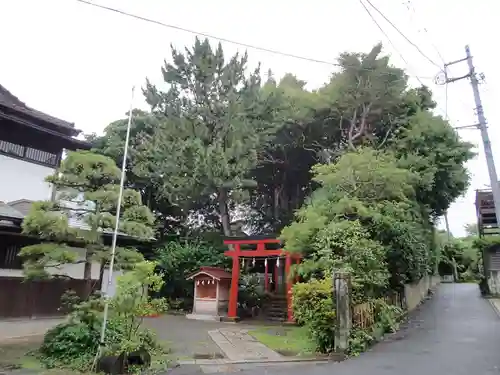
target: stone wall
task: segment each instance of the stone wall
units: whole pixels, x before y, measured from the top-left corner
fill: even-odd
[[[499,296],[500,294],[500,271],[492,270],[487,274],[489,274],[487,279],[489,290],[491,295],[495,296]]]
[[[432,289],[440,283],[440,276],[427,276],[422,278],[419,282],[405,285],[405,297],[407,310],[410,311],[414,310],[427,296],[430,289]]]

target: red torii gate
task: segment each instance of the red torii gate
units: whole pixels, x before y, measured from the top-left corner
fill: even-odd
[[[223,241],[225,245],[229,245],[230,250],[224,252],[226,256],[232,257],[232,274],[229,301],[228,310],[228,318],[233,319],[237,319],[237,310],[240,267],[240,258],[285,258],[286,297],[287,303],[287,321],[291,323],[294,321],[292,306],[292,286],[296,280],[292,280],[289,276],[293,262],[299,264],[301,258],[300,255],[292,254],[283,250],[282,248],[276,249],[266,249],[267,244],[281,244],[280,240],[272,237],[250,236],[249,237],[237,238],[228,237]],[[268,291],[268,267],[266,261],[265,266],[265,290]],[[256,250],[242,250],[241,245],[256,245]]]

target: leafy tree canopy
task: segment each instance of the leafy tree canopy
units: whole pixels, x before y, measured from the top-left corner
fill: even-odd
[[[110,158],[87,151],[69,152],[55,174],[46,179],[57,189],[57,199],[53,201],[43,201],[34,203],[29,214],[23,222],[23,233],[38,236],[46,242],[23,248],[20,255],[25,258],[24,269],[27,277],[48,277],[60,273],[60,267],[70,264],[84,264],[84,278],[87,282],[87,295],[90,295],[91,281],[91,268],[93,262],[106,263],[109,257],[109,241],[105,241],[105,236],[111,234],[114,229],[119,190],[120,171]],[[152,227],[154,218],[149,209],[141,204],[140,194],[134,190],[125,189],[123,193],[122,212],[119,224],[119,233],[145,240],[151,240],[153,233]],[[117,248],[117,267],[127,268],[139,261],[142,257],[134,248]],[[84,259],[79,259],[78,253],[73,250],[77,247],[85,251]]]
[[[129,173],[130,178],[162,219],[163,230],[171,230],[166,218],[190,226],[189,216],[203,217],[206,224],[229,235],[231,216],[237,207],[245,212],[245,219],[255,232],[278,232],[293,221],[293,214],[319,185],[310,172],[315,164],[336,163],[345,152],[368,147],[394,154],[399,168],[412,170],[418,182],[412,182],[414,204],[430,216],[428,222],[440,216],[467,187],[469,178],[464,164],[472,157],[470,144],[462,142],[446,121],[431,112],[435,105],[428,87],[409,88],[404,71],[391,65],[389,59],[381,53],[382,45],[377,45],[367,53],[343,53],[339,59],[340,68],[323,87],[313,91],[307,89],[306,82],[290,73],[277,80],[270,71],[263,83],[259,69],[246,72],[247,54],[226,59],[220,45],[214,50],[207,41],[196,40],[194,46],[182,52],[172,48],[172,60],[162,68],[166,90],[162,90],[148,81],[144,94],[152,109],[149,113],[135,112]],[[100,144],[97,140],[95,148],[117,160],[121,157],[114,151],[124,138],[125,122],[111,124]]]
[[[224,234],[230,234],[229,203],[237,199],[237,193],[247,188],[255,186],[255,182],[248,178],[248,172],[257,165],[259,158],[259,149],[271,140],[277,128],[276,117],[280,110],[276,105],[280,103],[271,92],[264,96],[262,89],[259,68],[246,75],[247,55],[235,55],[227,60],[220,45],[214,51],[207,40],[201,41],[197,39],[193,47],[182,53],[172,47],[172,64],[166,63],[162,70],[165,81],[170,88],[165,93],[149,82],[144,92],[153,113],[161,118],[153,134],[141,144],[139,160],[133,172],[139,175],[163,180],[159,190],[171,201],[183,206],[197,197],[204,196],[217,201],[217,211],[221,217]]]

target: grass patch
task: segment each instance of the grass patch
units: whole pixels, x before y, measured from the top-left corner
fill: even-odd
[[[42,368],[39,362],[32,353],[37,350],[40,345],[41,341],[40,339],[32,339],[28,340],[18,340],[2,343],[0,343],[0,371],[6,371],[18,369],[27,369],[38,370]]]
[[[315,345],[308,336],[306,328],[293,326],[286,327],[280,326],[269,326],[265,327],[260,327],[250,331],[248,333],[266,346],[285,356],[315,356]]]

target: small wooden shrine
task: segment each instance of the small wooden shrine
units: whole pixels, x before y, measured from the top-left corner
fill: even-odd
[[[201,267],[200,270],[191,275],[186,279],[194,281],[194,301],[192,314],[187,315],[187,318],[201,320],[221,320],[221,317],[226,315],[228,305],[231,274],[220,268],[214,267]]]
[[[240,267],[246,260],[255,266],[257,262],[264,266],[263,275],[264,281],[263,285],[265,292],[273,294],[283,294],[286,296],[287,308],[287,321],[291,323],[294,322],[292,306],[292,285],[297,281],[290,278],[291,268],[293,264],[299,264],[301,258],[299,255],[286,252],[282,249],[282,242],[274,237],[262,236],[249,236],[245,237],[226,237],[224,244],[228,246],[229,250],[224,254],[232,258],[232,269],[229,298],[228,314],[228,318],[234,320],[238,320],[238,295],[240,271]]]

